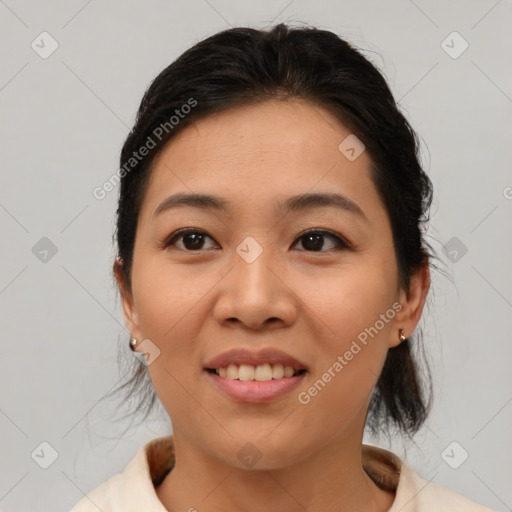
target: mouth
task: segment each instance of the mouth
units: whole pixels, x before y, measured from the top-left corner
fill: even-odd
[[[223,353],[204,363],[203,370],[209,382],[222,396],[227,397],[240,403],[260,403],[273,401],[284,397],[288,394],[304,380],[309,372],[309,368],[301,361],[290,354],[272,347],[261,348],[257,350],[241,347]]]
[[[235,365],[237,364],[231,364],[226,367],[212,368],[206,368],[205,370],[210,373],[231,380],[264,382],[286,378],[289,378],[304,374],[308,371],[304,368],[296,369],[291,366],[285,366],[281,364],[274,364],[266,363],[255,366],[247,364]]]
[[[272,402],[285,397],[302,382],[309,372],[305,369],[295,369],[290,366],[285,366],[278,364],[263,364],[255,366],[243,364],[239,365],[231,364],[226,367],[204,369],[209,382],[224,396],[239,403],[246,404],[262,404]]]

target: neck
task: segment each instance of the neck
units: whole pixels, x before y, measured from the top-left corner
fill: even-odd
[[[320,450],[316,450],[290,466],[266,470],[246,470],[231,466],[209,455],[185,438],[175,433],[176,465],[156,490],[158,497],[168,511],[182,510],[215,511],[221,510],[226,512],[242,510],[249,512],[265,509],[286,512],[301,510],[312,512],[326,512],[344,510],[364,510],[370,512],[385,512],[391,507],[395,494],[379,488],[364,471],[361,461],[361,439],[355,443],[345,437],[333,440]]]

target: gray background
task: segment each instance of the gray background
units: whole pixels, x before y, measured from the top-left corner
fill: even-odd
[[[0,77],[1,161],[0,212],[1,234],[0,296],[2,353],[0,360],[0,509],[4,511],[67,511],[86,492],[123,468],[142,443],[171,431],[168,423],[157,412],[140,427],[112,420],[115,401],[98,401],[118,382],[117,353],[120,344],[127,353],[127,336],[111,275],[113,226],[117,189],[98,201],[91,192],[116,172],[119,151],[144,91],[154,76],[189,46],[216,31],[238,25],[263,27],[275,21],[306,22],[334,31],[360,47],[384,74],[413,126],[421,134],[423,160],[436,189],[429,240],[444,262],[446,275],[434,274],[432,305],[425,313],[423,325],[437,389],[432,415],[414,442],[365,439],[393,449],[428,480],[452,489],[501,512],[512,508],[511,420],[512,416],[511,355],[512,300],[511,241],[512,184],[510,139],[512,36],[512,6],[510,1],[305,1],[299,0],[244,2],[229,0],[154,1],[82,0],[45,2],[0,0],[0,34],[2,51]],[[58,49],[44,60],[39,54],[52,48],[44,30],[58,42]],[[48,243],[47,237],[58,251],[53,255]],[[469,46],[460,56],[465,40]]]

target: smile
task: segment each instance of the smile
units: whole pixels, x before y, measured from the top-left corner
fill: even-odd
[[[305,369],[298,370],[280,365],[263,364],[255,367],[250,365],[230,365],[226,368],[212,369],[206,369],[205,374],[214,387],[224,395],[240,403],[253,404],[271,402],[290,394],[302,381],[308,373]],[[263,371],[265,380],[257,380]],[[275,371],[276,377],[268,378],[271,371],[273,376]],[[221,375],[225,370],[226,376]],[[257,369],[263,367],[263,370]]]
[[[226,367],[211,369],[207,369],[209,372],[214,373],[218,376],[232,380],[265,382],[268,381],[292,377],[300,374],[305,373],[306,369],[295,369],[290,366],[284,366],[281,364],[271,364],[268,363],[255,366],[246,364],[237,365],[233,363]]]

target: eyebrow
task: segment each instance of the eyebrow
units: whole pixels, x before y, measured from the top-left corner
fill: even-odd
[[[350,213],[368,222],[368,219],[361,208],[354,202],[345,196],[337,193],[306,193],[289,197],[283,202],[277,205],[278,209],[285,214],[319,207],[334,207]],[[230,210],[230,205],[229,201],[221,197],[206,194],[192,193],[178,193],[168,197],[158,206],[153,215],[154,218],[165,212],[178,207],[186,206],[204,209],[209,209],[226,212]]]

